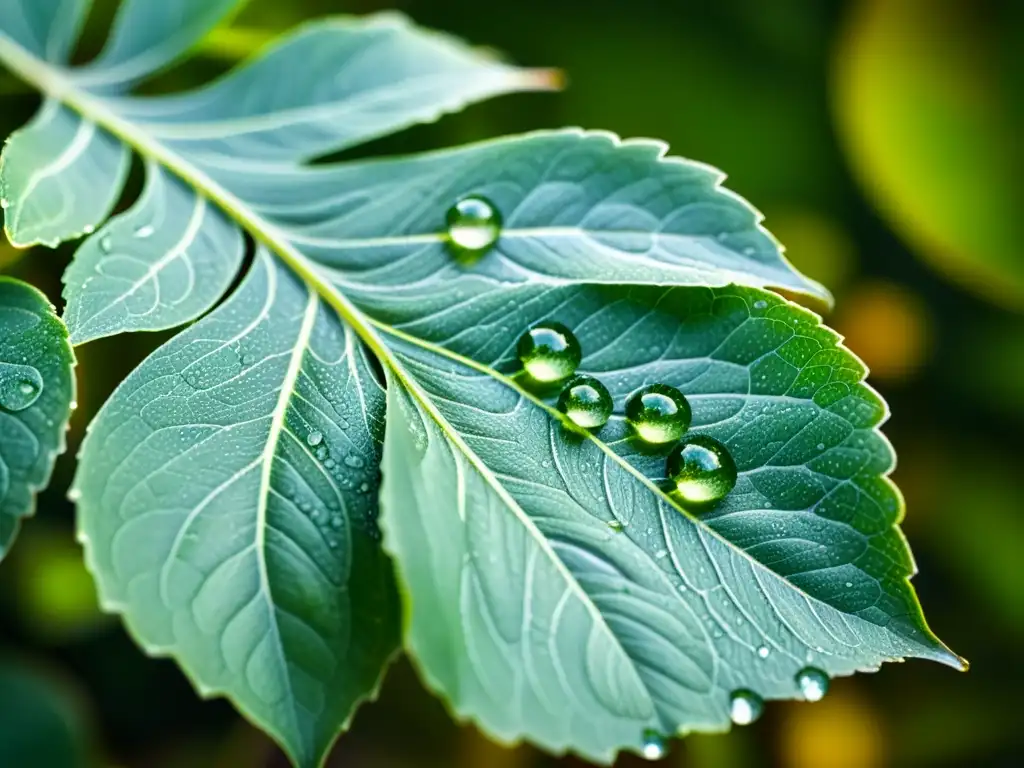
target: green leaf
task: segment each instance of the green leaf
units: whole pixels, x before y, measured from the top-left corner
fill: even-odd
[[[31,123],[10,136],[5,143],[0,171],[0,201],[3,205],[5,231],[10,242],[19,248],[39,244],[56,247],[60,242],[90,233],[109,215],[117,201],[129,167],[130,151],[114,137],[91,122],[85,121],[54,99],[47,99]]]
[[[0,663],[0,765],[15,767],[32,765],[36,768],[84,768],[92,764],[89,754],[86,725],[73,691],[68,691],[62,681],[33,669],[22,661],[7,658]]]
[[[139,200],[130,210],[108,222],[95,236],[83,242],[65,275],[66,321],[74,344],[126,331],[166,329],[181,325],[201,315],[219,300],[237,274],[245,251],[241,231],[212,204],[151,161],[146,166],[147,183]]]
[[[46,61],[57,63],[66,62],[77,39],[90,6],[91,0],[4,0],[0,0],[0,32],[32,54]]]
[[[1019,129],[1005,66],[997,56],[999,33],[984,26],[997,23],[998,16],[976,15],[974,2],[931,3],[926,0],[859,0],[851,13],[835,57],[835,109],[839,132],[860,181],[898,233],[931,265],[976,293],[1016,309],[1024,307],[1024,265],[1019,246],[1024,233],[1018,214],[1023,201],[1018,178]]]
[[[44,296],[27,284],[0,276],[0,560],[7,553],[23,519],[34,513],[34,495],[48,484],[56,457],[65,450],[65,435],[75,395],[73,371],[74,359],[65,328]]]
[[[242,711],[276,737],[299,765],[314,765],[330,745],[357,702],[375,692],[382,669],[398,643],[398,618],[390,565],[380,551],[375,521],[383,395],[355,338],[305,285],[262,250],[242,287],[223,307],[153,353],[117,390],[94,420],[83,448],[73,494],[79,500],[80,532],[106,608],[120,612],[141,645],[154,654],[173,655],[205,695],[229,693]]]
[[[862,383],[864,368],[811,313],[752,289],[527,287],[516,292],[513,313],[499,305],[472,311],[423,313],[414,336],[396,331],[385,338],[396,359],[389,395],[382,506],[387,548],[398,563],[411,608],[407,644],[432,687],[449,697],[458,715],[472,718],[504,742],[527,737],[554,751],[573,749],[594,760],[610,761],[621,747],[642,751],[646,731],[670,734],[726,729],[731,691],[748,688],[766,699],[800,697],[795,677],[807,665],[840,676],[910,656],[961,664],[928,630],[908,582],[914,563],[895,524],[903,513],[900,495],[885,476],[894,465],[890,446],[875,429],[886,414],[880,398]],[[724,442],[741,471],[736,489],[710,512],[687,511],[663,490],[665,453],[640,450],[620,416],[595,434],[580,430],[501,370],[512,371],[516,329],[553,316],[573,330],[586,352],[580,369],[606,384],[621,415],[628,394],[652,382],[669,383],[688,393],[696,432]]]
[[[621,749],[640,749],[645,729],[668,733],[725,728],[730,690],[747,687],[768,698],[798,697],[794,674],[806,663],[840,675],[910,655],[960,663],[929,631],[908,581],[914,564],[897,528],[901,499],[887,479],[893,452],[877,430],[887,411],[863,381],[864,368],[813,315],[761,289],[775,287],[828,300],[828,291],[792,270],[752,206],[721,187],[722,173],[695,162],[666,158],[663,144],[577,130],[551,131],[397,160],[309,165],[308,161],[506,91],[551,87],[552,75],[504,65],[446,37],[423,33],[395,15],[309,24],[242,68],[193,92],[161,97],[115,96],[73,70],[52,67],[0,34],[0,60],[97,130],[116,137],[147,160],[150,189],[180,180],[165,203],[141,202],[84,244],[66,280],[76,340],[130,328],[163,327],[201,315],[237,269],[227,219],[259,243],[254,263],[234,297],[154,353],[121,385],[90,427],[75,484],[81,535],[103,599],[152,653],[173,655],[204,693],[225,693],[303,766],[318,764],[358,700],[371,694],[395,642],[397,597],[377,534],[378,500],[409,613],[406,644],[430,685],[491,734],[608,761]],[[520,334],[542,318],[572,326],[584,346],[583,370],[607,383],[620,414],[625,396],[647,382],[665,381],[683,388],[692,399],[696,429],[727,444],[742,472],[735,492],[702,517],[683,510],[659,487],[665,458],[636,450],[619,416],[596,435],[575,430],[517,376],[513,352]],[[445,226],[449,207],[466,196],[483,196],[495,206],[504,223],[493,247],[473,260],[454,253]],[[187,263],[217,271],[207,286],[186,285],[172,236],[202,199],[226,216],[203,224]],[[127,232],[151,214],[172,221],[151,250],[135,244]],[[126,277],[99,254],[113,237],[135,257]],[[38,238],[59,239],[67,226],[30,216]],[[69,163],[61,174],[95,184],[83,165]],[[111,287],[126,278],[137,293]]]
[[[204,36],[225,17],[248,0],[163,0],[158,3],[147,0],[122,0],[107,45],[96,60],[78,72],[76,79],[91,89],[124,90],[134,83],[148,77],[172,63],[191,47],[199,43]]]

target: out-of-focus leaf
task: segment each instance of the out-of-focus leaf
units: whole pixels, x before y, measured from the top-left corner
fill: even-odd
[[[46,297],[27,284],[7,278],[0,278],[0,559],[6,554],[24,518],[34,513],[35,493],[48,484],[56,457],[65,450],[65,435],[74,399],[75,386],[73,374],[74,358],[63,323],[57,318]]]
[[[20,661],[5,658],[0,663],[0,766],[7,768],[85,768],[90,765],[86,728],[76,702],[61,684]]]
[[[1020,185],[1021,149],[1011,121],[998,63],[985,35],[977,4],[968,0],[933,2],[929,0],[859,0],[836,50],[834,64],[836,119],[854,171],[882,212],[923,258],[977,293],[1013,306],[1024,307],[1024,258],[1020,255],[1024,236],[1024,186]]]

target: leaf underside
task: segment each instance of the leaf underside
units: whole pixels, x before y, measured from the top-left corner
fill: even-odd
[[[138,0],[123,4],[109,49],[83,69],[60,64],[75,35],[55,0],[0,0],[0,60],[45,93],[41,114],[7,142],[0,178],[11,242],[51,244],[89,232],[65,278],[71,338],[78,343],[124,331],[164,329],[199,320],[148,358],[116,391],[89,428],[76,479],[80,533],[102,596],[149,652],[173,655],[203,693],[227,695],[303,766],[318,764],[360,700],[372,695],[399,638],[399,592],[406,603],[405,645],[430,686],[492,735],[609,762],[622,749],[640,750],[646,729],[668,734],[726,729],[730,690],[747,687],[767,698],[794,698],[796,672],[808,664],[838,676],[911,655],[960,664],[927,628],[909,581],[915,565],[897,527],[903,503],[889,480],[893,450],[878,431],[887,409],[863,381],[865,369],[812,314],[764,289],[828,297],[827,291],[791,270],[754,208],[721,187],[722,173],[701,164],[664,157],[664,145],[574,129],[543,132],[413,157],[313,165],[309,161],[501,93],[552,87],[551,73],[516,69],[390,14],[359,20],[340,17],[302,27],[220,80],[185,94],[141,98],[129,89],[193,45],[234,3]],[[581,369],[607,384],[619,415],[630,392],[655,381],[682,388],[692,404],[695,431],[725,442],[741,471],[736,488],[719,506],[696,517],[661,491],[664,456],[638,449],[619,416],[594,435],[573,428],[516,374],[515,342],[529,326],[547,318],[571,327],[585,350]],[[471,194],[492,201],[504,218],[499,241],[476,261],[454,258],[444,229],[447,207]],[[105,224],[133,150],[145,161],[147,186],[136,204]],[[209,314],[243,266],[245,234],[258,243],[239,289]]]

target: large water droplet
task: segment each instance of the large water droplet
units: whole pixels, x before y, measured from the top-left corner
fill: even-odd
[[[108,254],[113,250],[113,242],[112,237],[108,234],[101,236],[99,242],[99,246],[102,252]]]
[[[344,460],[345,465],[351,468],[359,468],[363,467],[365,463],[363,459],[356,454],[353,453],[346,456]]]
[[[741,689],[731,693],[730,704],[730,718],[736,725],[746,725],[754,722],[760,717],[764,709],[764,700],[754,692],[745,689]]]
[[[641,751],[643,757],[649,760],[659,760],[665,757],[667,751],[664,738],[656,731],[649,729],[644,731],[642,737],[643,741]]]
[[[586,376],[577,376],[567,383],[558,400],[557,407],[577,425],[586,428],[597,428],[606,424],[613,410],[613,401],[606,387],[597,379]]]
[[[817,668],[811,667],[806,667],[799,672],[796,677],[797,684],[804,698],[808,701],[815,702],[821,700],[827,692],[830,680],[827,674]]]
[[[4,362],[0,362],[0,408],[15,412],[26,409],[37,401],[43,390],[43,380],[38,370],[30,366]]]
[[[484,198],[473,196],[462,199],[449,209],[446,216],[449,241],[456,250],[461,253],[479,254],[494,244],[499,237],[502,223],[500,215],[494,205]]]
[[[667,461],[667,473],[683,500],[693,504],[705,504],[720,500],[732,490],[737,481],[737,471],[734,461],[724,445],[707,436],[695,435],[676,446],[669,455]]]
[[[688,430],[692,417],[690,405],[683,394],[676,388],[668,385],[656,383],[639,390],[628,399],[625,409],[625,414],[631,426],[644,441],[655,444],[662,444],[677,440]]]
[[[309,446],[314,447],[320,444],[323,440],[323,436],[321,432],[314,430],[309,433],[306,438],[306,441]]]
[[[562,380],[572,375],[581,362],[582,350],[574,334],[565,325],[555,322],[536,325],[521,336],[517,345],[518,357],[528,375],[536,381],[548,383]]]

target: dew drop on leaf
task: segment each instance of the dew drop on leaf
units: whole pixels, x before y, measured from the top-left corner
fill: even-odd
[[[696,435],[677,445],[668,456],[666,472],[682,499],[688,503],[701,504],[715,502],[725,497],[735,486],[737,479],[737,470],[734,462],[726,447],[711,437]]]
[[[345,456],[344,461],[345,465],[351,468],[360,468],[364,466],[365,462],[361,457],[354,453]]]
[[[606,424],[613,410],[613,401],[606,387],[594,377],[578,376],[568,382],[560,395],[557,405],[560,411],[566,414],[576,425],[586,428],[597,428]]]
[[[829,683],[829,677],[822,671],[816,668],[810,667],[806,667],[799,672],[796,677],[796,681],[799,689],[805,700],[813,702],[821,700],[828,691]]]
[[[135,236],[141,239],[149,238],[155,231],[153,225],[146,224],[136,227],[135,232]]]
[[[321,432],[314,430],[309,433],[306,438],[306,441],[309,446],[314,447],[320,444],[323,440],[323,436]]]
[[[494,244],[499,237],[502,223],[500,215],[494,205],[484,198],[473,196],[460,200],[448,210],[446,218],[449,241],[452,247],[459,253],[479,254]]]
[[[110,235],[103,235],[99,241],[99,245],[102,252],[108,254],[112,252],[113,246],[113,241]]]
[[[0,362],[0,407],[11,412],[21,411],[29,407],[37,401],[43,390],[43,380],[38,370],[31,366]]]
[[[657,732],[651,729],[643,731],[642,755],[645,759],[652,760],[659,760],[665,757],[667,751],[664,738]]]
[[[764,659],[768,657],[770,653],[770,649],[766,646],[762,645],[757,649],[757,653],[760,658]]]
[[[730,718],[736,725],[746,725],[754,722],[760,717],[764,709],[764,700],[754,692],[744,689],[732,692],[730,699]]]
[[[643,388],[632,395],[626,403],[625,414],[630,425],[640,438],[649,443],[661,444],[680,439],[689,427],[692,416],[690,405],[683,394],[676,388],[668,385],[656,383]]]
[[[527,374],[538,382],[553,382],[565,379],[572,375],[581,362],[582,352],[580,345],[573,333],[565,326],[555,321],[535,326],[521,336],[517,345],[517,354]]]

